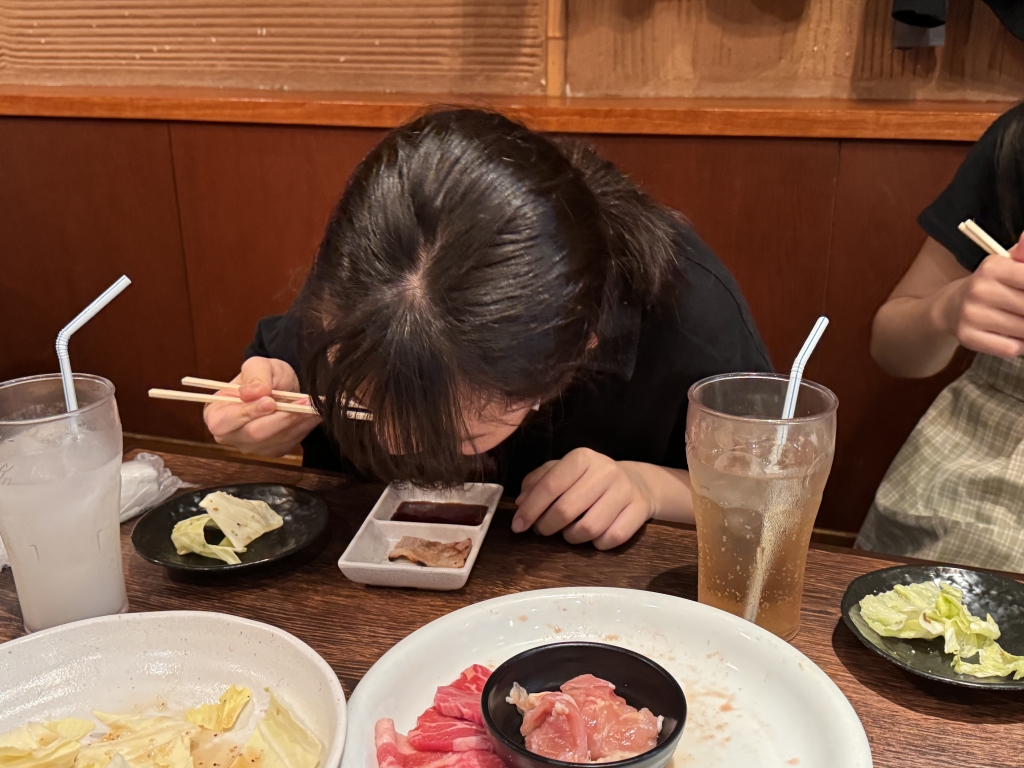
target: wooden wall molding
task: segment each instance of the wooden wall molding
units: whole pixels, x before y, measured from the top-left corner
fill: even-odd
[[[867,101],[837,99],[579,98],[533,96],[486,96],[439,94],[379,94],[199,88],[30,86],[2,85],[0,89],[0,115],[11,116],[129,119],[382,128],[394,127],[432,104],[443,103],[490,107],[516,115],[536,129],[554,132],[608,134],[780,137],[946,141],[975,141],[993,120],[1010,106],[1009,102]]]

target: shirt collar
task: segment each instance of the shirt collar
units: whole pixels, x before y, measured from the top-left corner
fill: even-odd
[[[585,365],[586,369],[595,372],[612,374],[628,381],[633,376],[640,336],[642,311],[639,304],[622,301],[618,301],[600,319],[598,330],[598,345]]]

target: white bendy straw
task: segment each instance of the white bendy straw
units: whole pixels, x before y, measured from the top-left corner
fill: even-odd
[[[749,621],[755,622],[767,573],[777,553],[780,533],[784,525],[784,519],[791,507],[792,500],[772,493],[763,514],[761,539],[756,552],[754,567],[748,588],[742,617]],[[799,352],[792,366],[781,418],[788,421],[793,418],[804,369],[810,357],[828,325],[828,318],[823,316],[818,319]],[[777,427],[776,439],[769,461],[769,472],[777,466],[788,438],[788,424]]]
[[[70,412],[78,409],[78,404],[69,357],[68,347],[71,336],[93,317],[128,286],[132,283],[126,276],[122,275],[119,279],[91,303],[58,333],[56,347],[62,380],[67,411]]]
[[[794,361],[791,370],[781,419],[793,419],[797,400],[800,384],[807,361],[821,338],[829,323],[828,318],[823,316],[818,319]]]

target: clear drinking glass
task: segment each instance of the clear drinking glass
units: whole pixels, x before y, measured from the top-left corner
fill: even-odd
[[[67,414],[59,374],[22,378],[0,384],[0,534],[10,558],[26,631],[31,632],[77,620],[127,611],[128,606],[123,573],[119,523],[122,433],[112,384],[103,378],[80,374],[74,376],[79,409]]]
[[[775,374],[727,374],[698,381],[689,391],[686,443],[698,537],[698,600],[752,621],[784,639],[791,639],[799,629],[805,563],[812,529],[833,460],[838,400],[827,388],[804,380],[801,384],[793,420],[780,420],[789,379]]]

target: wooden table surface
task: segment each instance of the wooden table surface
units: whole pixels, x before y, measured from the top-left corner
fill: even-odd
[[[131,522],[122,531],[129,599],[133,611],[191,609],[227,612],[279,626],[311,645],[335,670],[349,695],[367,669],[389,648],[417,628],[462,606],[513,592],[560,586],[605,586],[649,590],[696,600],[696,538],[693,530],[654,523],[625,546],[609,554],[530,534],[515,536],[509,531],[510,512],[499,510],[466,588],[446,593],[368,588],[346,580],[337,568],[337,560],[382,490],[344,477],[279,466],[164,454],[168,466],[184,480],[206,486],[240,482],[278,482],[298,485],[322,494],[332,511],[330,537],[294,561],[258,574],[211,581],[175,578],[136,555],[130,543]],[[892,666],[861,645],[842,622],[838,605],[847,584],[855,577],[893,563],[839,551],[813,549],[809,552],[801,629],[793,644],[823,669],[847,696],[864,724],[878,768],[960,766],[1024,766],[1024,694],[969,691],[924,680]],[[0,574],[0,642],[24,633],[10,569]]]

